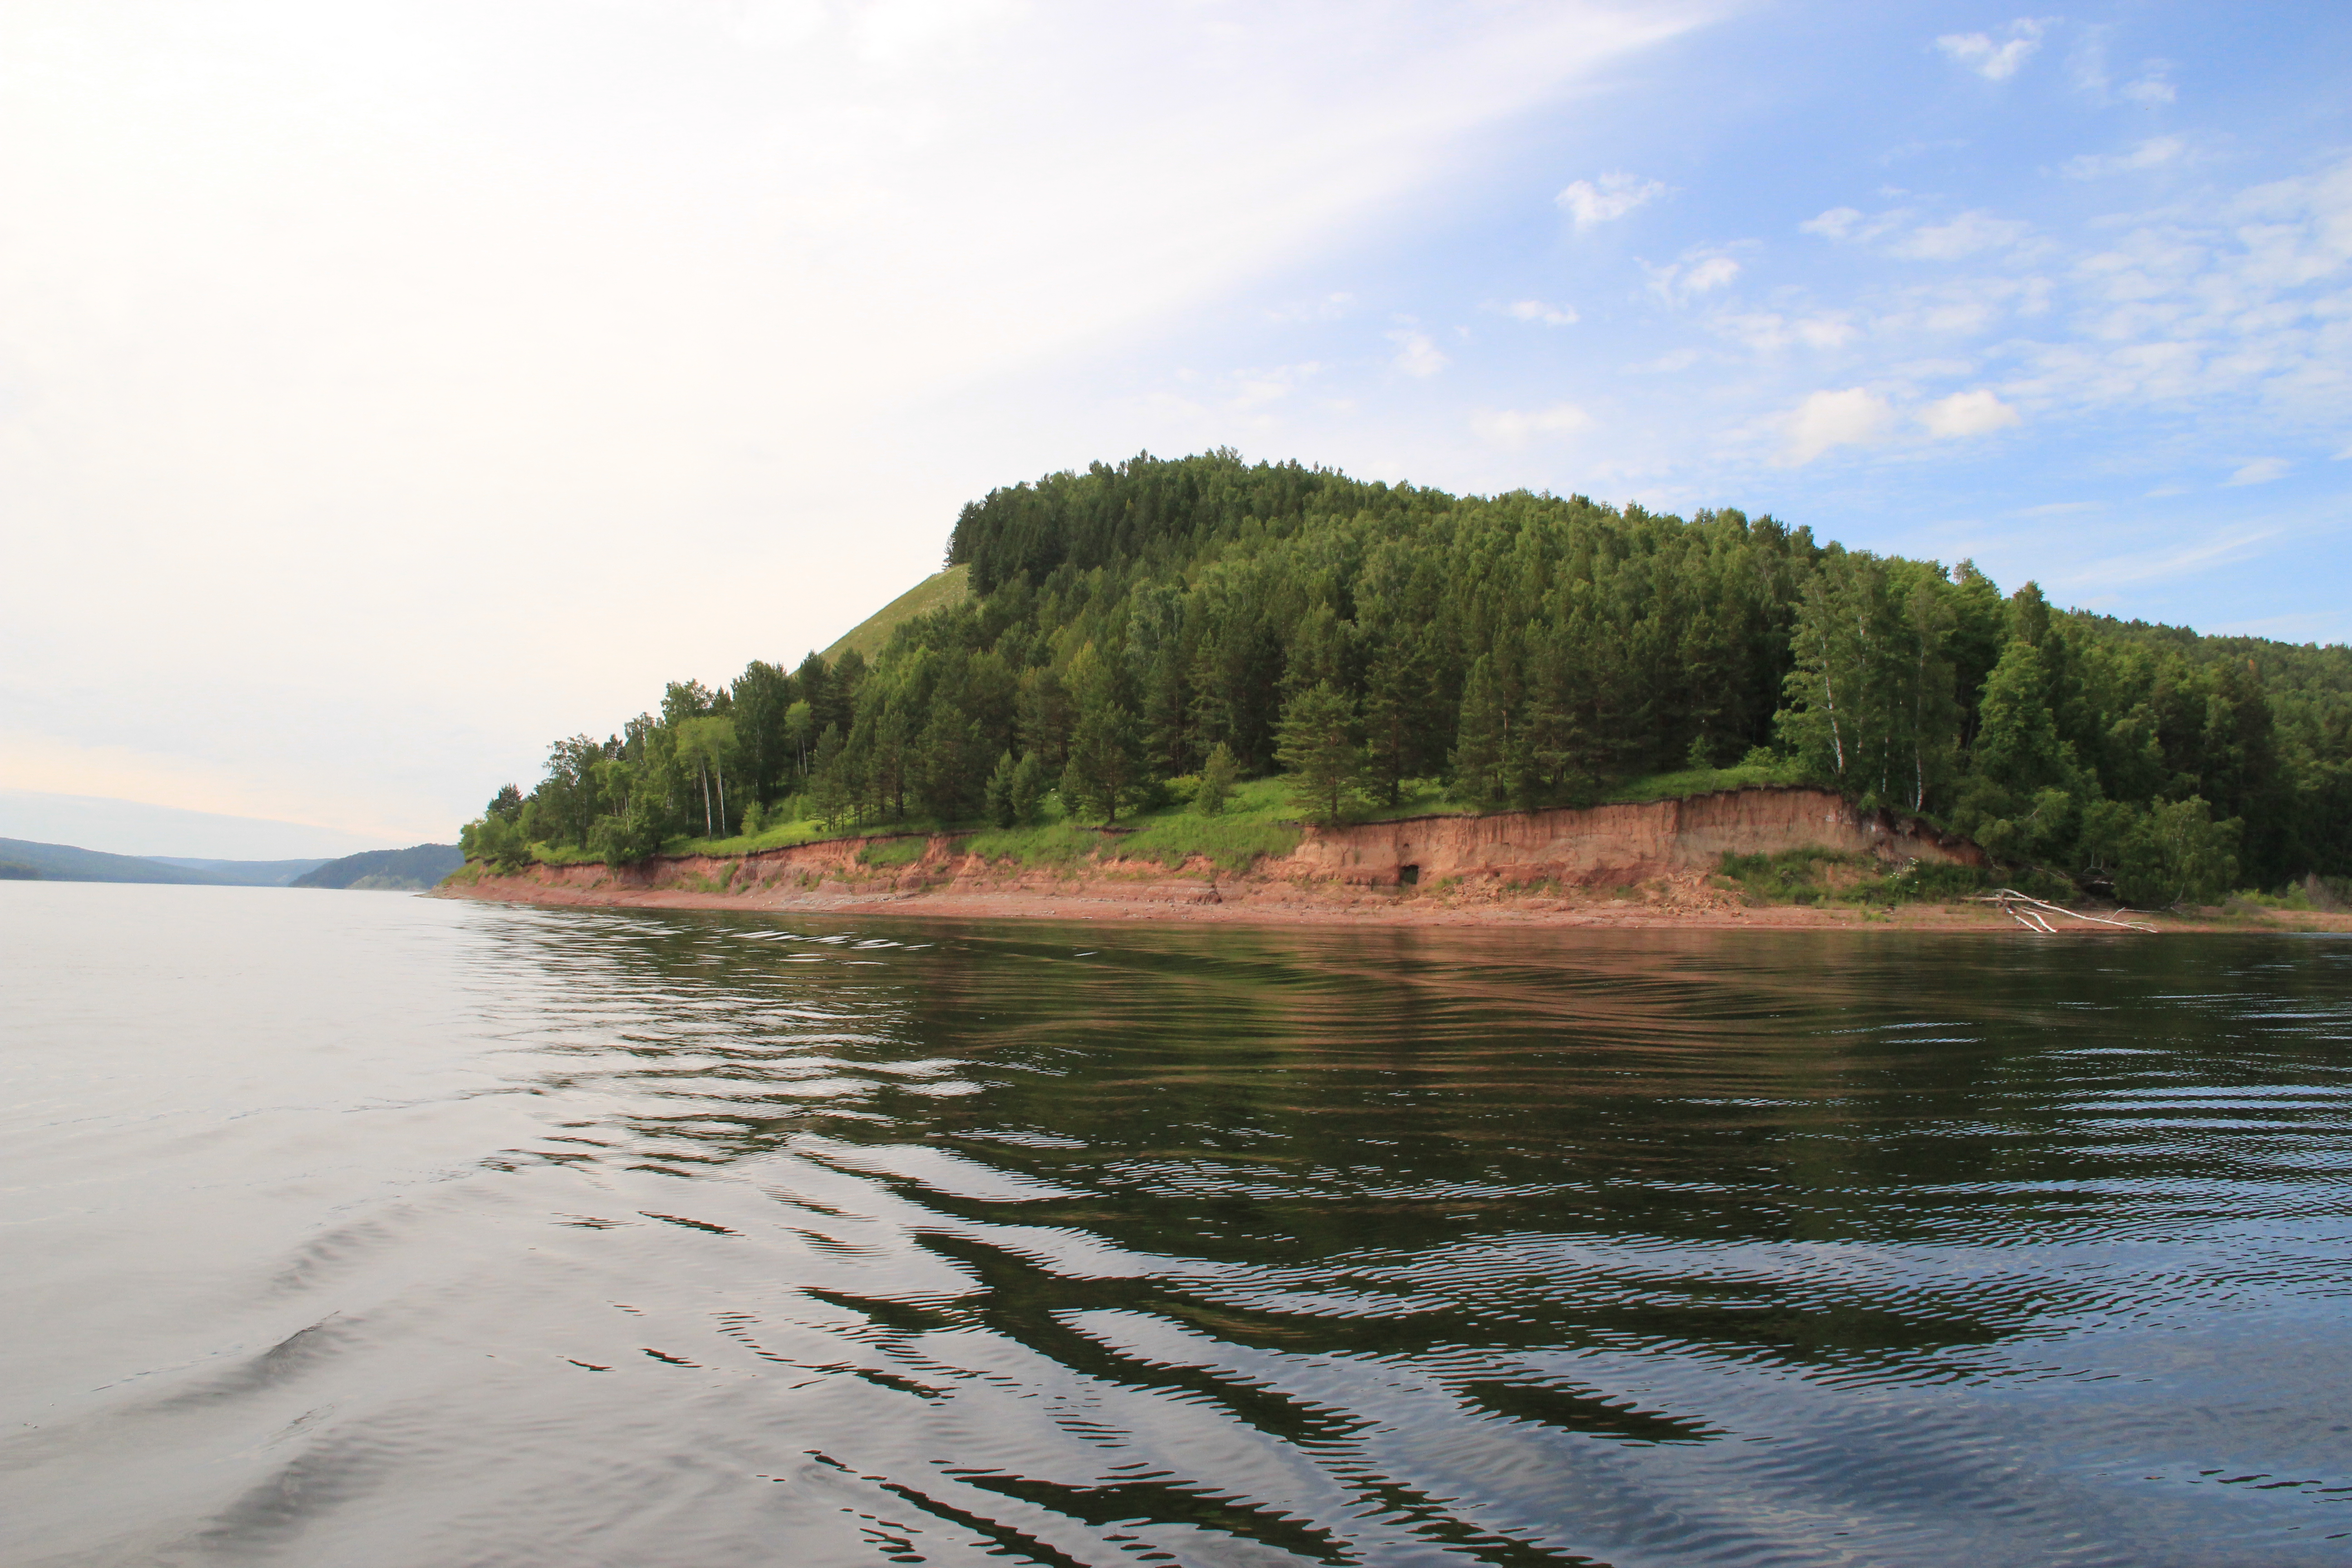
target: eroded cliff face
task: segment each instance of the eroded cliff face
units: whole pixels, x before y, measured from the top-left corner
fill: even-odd
[[[1756,788],[1657,802],[1470,816],[1434,816],[1309,830],[1297,850],[1284,862],[1262,864],[1260,873],[1369,886],[1407,886],[1440,880],[1582,887],[1624,887],[1675,873],[1714,870],[1725,854],[1755,855],[1811,848],[1871,855],[1895,866],[1919,858],[1982,867],[1989,861],[1971,841],[1943,836],[1921,821],[1882,811],[1862,813],[1838,795],[1820,790]]]
[[[1507,896],[1514,889],[1631,887],[1664,879],[1689,881],[1717,868],[1722,856],[1814,849],[1870,855],[1894,866],[1919,859],[1979,866],[1989,863],[1980,847],[1893,813],[1860,811],[1829,791],[1793,788],[1741,790],[1669,801],[1470,816],[1433,816],[1307,830],[1295,853],[1235,876],[1196,858],[1177,868],[1118,858],[1118,836],[1107,834],[1096,859],[1071,868],[1024,867],[963,853],[952,835],[927,837],[917,858],[900,867],[868,867],[857,858],[873,838],[827,840],[738,857],[661,857],[634,867],[535,865],[511,877],[485,877],[471,889],[477,896],[622,903],[640,895],[673,892],[756,906],[914,894],[1110,896],[1157,903],[1225,902],[1335,895],[1352,902],[1377,889],[1426,889],[1443,883]]]

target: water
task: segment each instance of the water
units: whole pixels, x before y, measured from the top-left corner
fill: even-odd
[[[2352,943],[2305,939],[1179,930],[509,910],[383,894],[0,884],[0,1562],[26,1564],[1440,1563],[2341,1563],[2352,1561]]]

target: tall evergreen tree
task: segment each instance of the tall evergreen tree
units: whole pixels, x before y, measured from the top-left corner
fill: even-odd
[[[1313,820],[1328,825],[1342,820],[1356,796],[1365,763],[1357,737],[1358,717],[1356,704],[1327,679],[1295,696],[1284,710],[1276,754],[1292,777],[1293,800]]]

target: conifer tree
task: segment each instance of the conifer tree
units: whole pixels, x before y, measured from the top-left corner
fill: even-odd
[[[1143,765],[1132,715],[1121,705],[1105,696],[1088,704],[1081,712],[1069,743],[1069,757],[1060,786],[1065,807],[1074,816],[1084,813],[1115,825],[1120,808],[1136,801],[1143,780]]]
[[[1291,774],[1293,801],[1314,820],[1326,825],[1340,821],[1356,796],[1363,771],[1363,755],[1356,738],[1357,705],[1328,680],[1320,680],[1286,704],[1279,731],[1277,756]]]
[[[1465,685],[1452,766],[1455,790],[1468,802],[1484,806],[1499,804],[1508,792],[1508,767],[1511,735],[1507,710],[1496,688],[1491,657],[1483,653],[1472,664]]]
[[[1036,752],[1029,752],[1024,753],[1011,778],[1008,792],[1008,800],[1013,825],[1032,823],[1037,819],[1048,785],[1048,773]]]
[[[1000,828],[1010,828],[1021,816],[1015,806],[1014,788],[1018,766],[1009,747],[1001,755],[986,784],[984,795],[985,810],[988,819]]]

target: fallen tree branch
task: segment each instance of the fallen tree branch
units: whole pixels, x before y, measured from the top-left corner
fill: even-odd
[[[2085,914],[2039,900],[2010,889],[2000,889],[1968,900],[1994,903],[2028,929],[2054,934],[2055,931],[2039,911],[2061,914],[2075,920],[2153,934],[2157,933],[2158,928],[2138,922]],[[2023,914],[2011,907],[2011,900],[2033,907]]]

